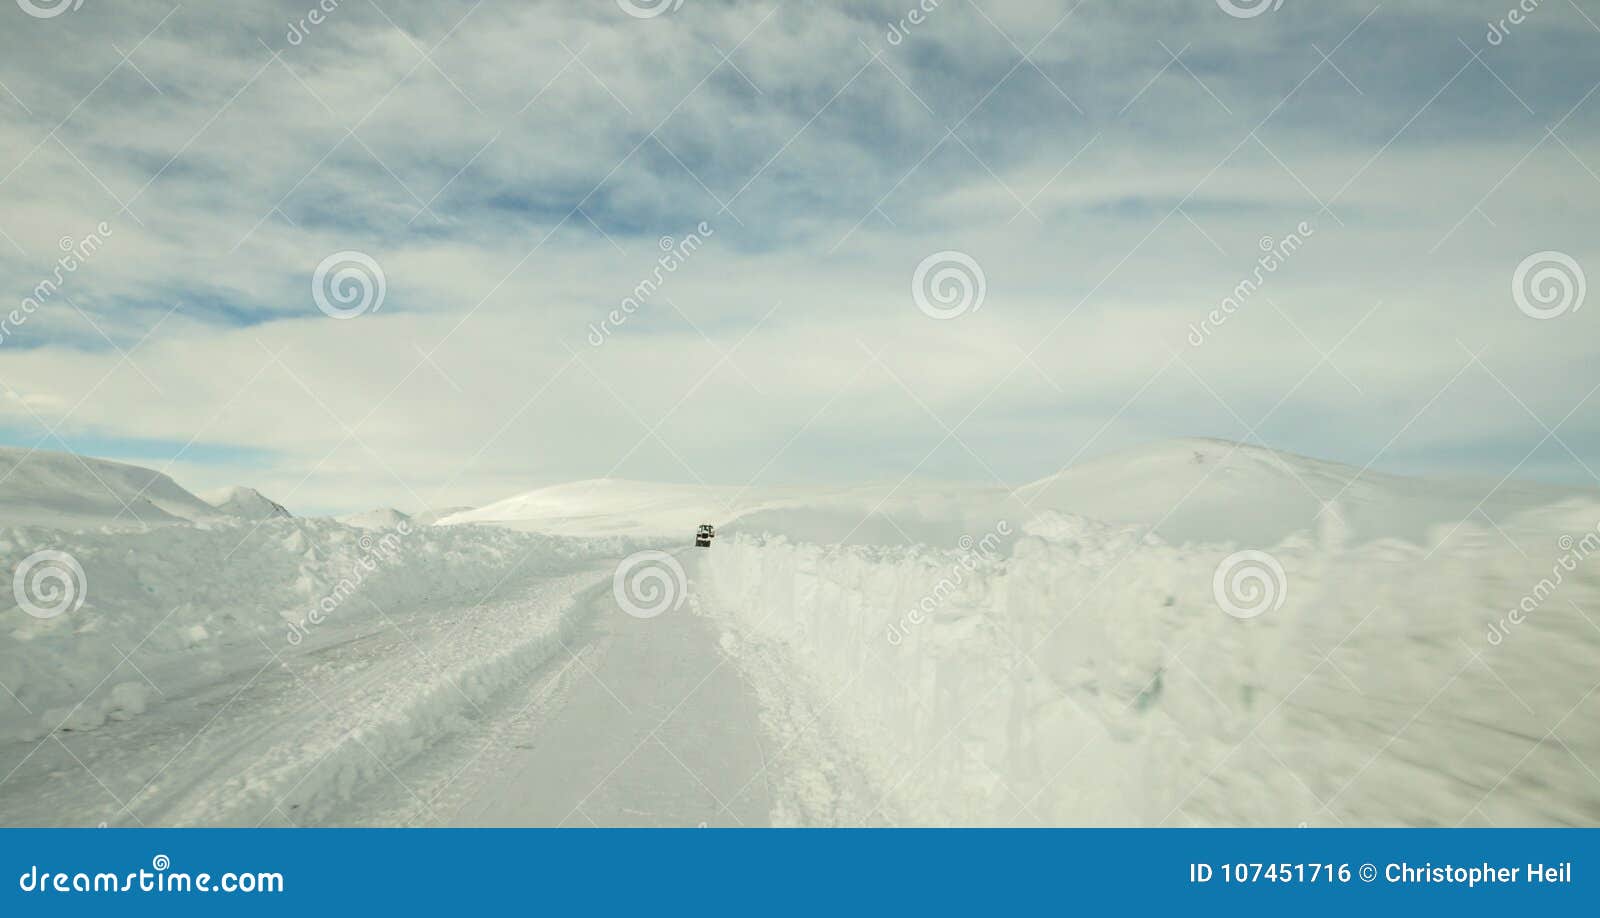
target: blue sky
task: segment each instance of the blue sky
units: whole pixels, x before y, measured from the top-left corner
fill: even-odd
[[[1593,214],[1600,199],[1600,9],[1570,0],[1545,0],[1490,41],[1513,2],[1285,2],[1277,9],[1215,1],[1038,3],[956,0],[880,3],[748,2],[464,4],[343,0],[291,42],[312,1],[290,3],[92,3],[39,19],[12,3],[0,16],[0,275],[18,307],[102,221],[112,232],[0,346],[0,443],[73,449],[163,467],[194,488],[251,483],[300,512],[481,503],[546,482],[605,475],[729,484],[941,478],[1020,484],[1082,459],[1172,436],[1222,436],[1388,471],[1597,485],[1597,307],[1577,300],[1545,319],[1521,310],[1512,283],[1529,258],[1556,252],[1570,281],[1600,272]],[[358,252],[382,272],[382,302],[345,321],[320,311],[311,284],[320,264]],[[912,285],[920,264],[953,251],[980,268],[984,295],[947,319],[929,316]],[[1263,253],[1306,225],[1305,240],[1241,299]],[[597,347],[588,331],[631,296],[641,305]],[[1231,296],[1240,307],[1195,346],[1190,331]],[[704,243],[663,272],[659,259],[704,224]]]

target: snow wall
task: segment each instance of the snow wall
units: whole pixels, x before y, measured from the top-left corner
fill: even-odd
[[[927,824],[1202,825],[1545,825],[1600,821],[1600,782],[1575,759],[1600,756],[1600,504],[1580,500],[1492,523],[1471,521],[1430,533],[1432,549],[1394,539],[1349,546],[1336,511],[1325,515],[1319,529],[1272,546],[1170,545],[1136,531],[1055,513],[969,535],[949,549],[800,545],[775,536],[730,538],[705,555],[714,607],[747,639],[773,642],[798,663],[833,722],[865,747],[887,811]]]
[[[14,572],[11,600],[29,603],[29,615],[10,608],[0,629],[0,682],[12,696],[0,705],[0,740],[33,742],[57,728],[81,731],[134,716],[160,701],[140,674],[141,670],[176,670],[171,681],[191,686],[236,682],[241,659],[253,668],[264,649],[292,661],[348,639],[388,627],[387,617],[430,606],[461,607],[516,592],[528,578],[569,572],[636,549],[633,539],[561,539],[478,526],[432,527],[403,523],[397,528],[367,531],[324,519],[275,519],[254,523],[161,527],[141,533],[71,533],[45,528],[0,529],[0,569]]]

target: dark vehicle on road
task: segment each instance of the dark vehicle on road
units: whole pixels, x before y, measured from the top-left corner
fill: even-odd
[[[714,526],[710,524],[701,524],[698,528],[695,539],[695,543],[696,547],[706,548],[710,547],[715,536]]]

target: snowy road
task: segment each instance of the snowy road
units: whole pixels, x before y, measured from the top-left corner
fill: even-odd
[[[702,556],[679,552],[689,580],[676,586],[683,605],[647,621],[623,613],[611,593],[621,556],[539,560],[470,543],[455,556],[470,559],[493,586],[486,593],[411,577],[387,587],[370,585],[294,643],[250,620],[223,632],[217,622],[242,620],[237,605],[198,607],[193,613],[219,632],[198,651],[151,654],[138,632],[115,643],[139,654],[116,664],[85,703],[31,715],[50,730],[0,743],[0,823],[24,825],[342,825],[741,826],[858,823],[867,799],[813,705],[762,646],[742,643],[701,600]],[[85,720],[84,711],[104,709],[98,695],[124,693],[143,685],[151,703],[138,710]],[[236,591],[237,562],[215,568],[227,588]],[[82,655],[82,636],[63,635],[60,653]],[[175,629],[175,613],[154,616],[156,637]],[[198,550],[235,544],[225,533],[204,536]],[[278,620],[269,599],[257,621]]]
[[[1592,764],[1600,759],[1600,692],[1594,688],[1600,596],[1600,503],[1582,495],[1469,524],[1419,505],[1394,516],[1394,534],[1432,526],[1424,542],[1383,534],[1381,508],[1416,498],[1447,508],[1452,492],[1401,483],[1367,484],[1310,530],[1243,552],[1235,541],[1171,543],[1139,526],[1049,510],[1016,525],[988,523],[981,494],[905,507],[891,529],[916,544],[856,543],[859,519],[826,494],[727,529],[709,552],[682,545],[702,511],[673,490],[591,483],[600,519],[568,487],[562,500],[520,499],[512,511],[586,521],[596,534],[524,531],[540,518],[499,525],[417,525],[391,512],[351,523],[276,515],[223,517],[155,472],[100,464],[129,497],[154,481],[177,522],[140,529],[0,526],[0,571],[11,570],[19,608],[0,610],[0,826],[877,825],[1593,825],[1600,817]],[[1089,493],[1130,493],[1123,471],[1167,494],[1194,489],[1214,469],[1232,483],[1189,521],[1201,532],[1231,533],[1230,494],[1298,492],[1300,477],[1344,490],[1360,470],[1187,440],[1110,469],[1075,471],[1070,504]],[[648,621],[626,615],[612,594],[617,573],[666,544],[676,553],[671,591],[683,604]],[[38,513],[74,506],[76,460],[64,458],[22,492]],[[1260,608],[1218,585],[1258,568],[1264,578]]]
[[[607,585],[585,597],[595,607],[578,639],[583,646],[536,690],[560,693],[562,701],[547,716],[522,725],[509,753],[463,777],[469,791],[449,820],[456,825],[742,826],[768,825],[771,807],[759,702],[751,687],[719,649],[717,628],[687,607],[644,621],[617,610]]]
[[[468,767],[446,779],[423,823],[465,826],[693,827],[882,825],[893,819],[847,741],[832,731],[818,692],[795,680],[793,668],[776,647],[734,634],[714,607],[703,553],[684,551],[678,554],[688,574],[687,600],[681,608],[644,621],[625,614],[613,600],[609,582],[582,593],[586,625],[573,637],[568,657],[550,661],[543,676],[528,686],[522,712],[498,726]],[[396,812],[400,822],[416,817]]]

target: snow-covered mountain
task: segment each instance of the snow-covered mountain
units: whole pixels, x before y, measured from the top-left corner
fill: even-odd
[[[64,452],[0,447],[0,526],[39,526],[67,530],[138,530],[149,526],[267,519],[292,515],[281,505],[249,487],[234,487],[199,495],[182,487],[167,475],[145,467]]]
[[[1271,544],[1293,532],[1317,529],[1323,502],[1336,501],[1339,515],[1354,537],[1395,537],[1421,543],[1432,526],[1452,526],[1478,509],[1490,519],[1574,497],[1599,496],[1596,491],[1507,481],[1490,495],[1492,483],[1406,478],[1266,448],[1214,439],[1188,438],[1165,441],[1079,464],[1018,489],[1018,497],[1035,509],[1060,511],[1109,522],[1148,526],[1169,542],[1228,541]]]
[[[35,525],[66,529],[86,529],[104,527],[135,529],[148,525],[214,521],[228,518],[229,514],[176,484],[170,477],[147,468],[60,452],[0,447],[0,518],[8,525]]]
[[[692,535],[698,523],[712,523],[725,533],[774,533],[805,541],[873,544],[944,543],[974,528],[984,530],[994,526],[1008,494],[1003,489],[969,485],[919,482],[842,487],[751,487],[691,485],[615,479],[596,479],[541,488],[438,521],[443,525],[490,523],[520,530],[567,535],[684,539]]]
[[[251,520],[258,520],[293,516],[286,508],[252,488],[240,486],[236,486],[202,494],[209,504],[228,515]]]
[[[1160,442],[1074,465],[1046,478],[1012,489],[995,484],[913,482],[842,487],[724,487],[597,479],[541,488],[440,520],[440,524],[491,523],[521,530],[558,534],[685,538],[700,522],[714,522],[724,533],[775,534],[816,543],[950,545],[963,536],[978,537],[1005,521],[1014,532],[1040,513],[1054,511],[1119,524],[1145,527],[1170,542],[1228,542],[1272,544],[1295,532],[1314,532],[1325,525],[1341,525],[1355,538],[1396,537],[1420,544],[1434,526],[1452,526],[1474,512],[1493,519],[1569,499],[1600,496],[1596,491],[1507,481],[1490,494],[1492,483],[1410,479],[1266,448],[1214,439],[1187,438]],[[1337,505],[1337,515],[1322,513],[1326,501]]]
[[[477,509],[446,516],[438,521],[440,525],[492,523],[520,530],[572,535],[635,535],[649,537],[692,534],[697,523],[723,521],[741,514],[756,502],[755,495],[741,495],[738,488],[658,483],[605,478],[573,482],[536,489]]]

